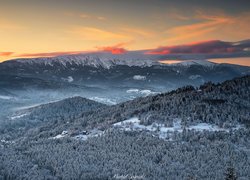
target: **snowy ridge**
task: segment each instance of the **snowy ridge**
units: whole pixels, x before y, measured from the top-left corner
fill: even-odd
[[[209,67],[212,67],[216,65],[217,64],[206,60],[187,60],[182,62],[170,64],[170,66],[186,66],[188,67],[192,65],[197,65]]]
[[[117,55],[119,54],[113,54],[104,52],[100,53],[101,52],[97,53],[83,54],[73,55],[69,55],[53,57],[43,58],[20,59],[15,60],[16,62],[21,63],[30,64],[28,65],[35,64],[39,64],[44,65],[53,66],[56,64],[60,64],[63,66],[67,67],[68,63],[70,65],[84,66],[101,67],[108,69],[113,66],[118,65],[126,65],[132,67],[132,66],[149,67],[153,65],[161,64],[158,61],[156,56],[145,55],[141,53],[137,52],[130,52],[123,54]]]

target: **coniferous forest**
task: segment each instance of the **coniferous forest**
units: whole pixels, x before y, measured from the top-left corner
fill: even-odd
[[[154,179],[238,179],[247,180],[250,176],[250,142],[249,138],[250,132],[250,75],[216,84],[209,82],[198,87],[186,86],[173,91],[152,96],[143,97],[115,105],[109,106],[79,97],[75,97],[19,111],[19,115],[26,114],[16,120],[2,122],[0,132],[0,179],[92,179],[115,179],[123,177],[129,178]],[[131,121],[126,124],[125,122],[132,118],[140,119],[139,123]],[[202,129],[203,125],[210,128]]]

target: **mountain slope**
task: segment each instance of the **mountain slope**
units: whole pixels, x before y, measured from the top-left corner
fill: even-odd
[[[39,125],[45,123],[58,124],[56,123],[66,124],[70,122],[70,120],[77,118],[81,116],[81,114],[101,108],[105,108],[107,105],[100,103],[84,98],[80,97],[74,97],[68,98],[63,100],[40,105],[33,107],[23,109],[15,112],[11,115],[7,121],[5,121],[6,127],[3,123],[0,130],[10,132],[14,129],[19,129],[19,131],[26,131],[31,128]],[[15,137],[19,134],[16,132]]]
[[[219,82],[236,77],[249,74],[250,72],[250,67],[241,66],[226,64],[216,64],[203,60],[197,61],[185,61],[181,63],[169,65],[159,63],[158,61],[162,57],[146,55],[138,52],[131,52],[121,55],[113,55],[109,53],[98,53],[74,55],[62,56],[47,58],[22,59],[7,61],[0,64],[0,81],[3,85],[8,85],[12,88],[9,84],[14,81],[12,77],[19,77],[20,79],[14,88],[18,89],[18,85],[22,86],[28,78],[30,86],[49,87],[49,83],[58,84],[59,87],[65,85],[64,89],[68,86],[100,86],[109,89],[111,88],[116,89],[128,87],[125,91],[133,88],[142,89],[146,89],[157,92],[162,92],[175,89],[182,86],[190,84],[196,86],[208,81]],[[139,76],[144,77],[143,79],[134,79]],[[32,80],[37,78],[36,82]]]
[[[104,122],[109,122],[114,123],[120,120],[124,120],[131,117],[136,116],[141,117],[142,123],[149,124],[156,121],[168,124],[171,119],[178,118],[185,120],[186,126],[194,122],[205,122],[214,123],[220,126],[220,127],[228,125],[233,127],[238,123],[244,123],[249,124],[248,120],[249,116],[250,100],[250,76],[246,76],[244,77],[235,79],[230,81],[226,81],[221,84],[206,83],[197,89],[191,86],[184,87],[168,93],[159,94],[159,95],[140,98],[113,106],[108,110],[99,111],[95,116],[91,115],[92,118],[99,123],[106,119]],[[84,118],[78,121],[86,121],[90,124],[94,123],[87,120],[91,117],[84,116]]]
[[[179,119],[182,125],[187,127],[201,123],[206,123],[214,125],[220,128],[235,128],[239,126],[249,126],[250,90],[250,76],[244,76],[246,77],[238,78],[218,84],[208,83],[201,86],[197,89],[191,86],[187,86],[170,92],[157,95],[139,98],[116,105],[93,109],[91,111],[83,112],[76,118],[67,118],[71,121],[68,125],[67,121],[60,121],[47,125],[46,123],[41,125],[42,126],[50,131],[50,133],[43,133],[43,135],[48,136],[52,131],[54,135],[59,134],[63,131],[69,129],[76,129],[87,130],[95,128],[102,130],[104,130],[116,123],[130,118],[137,117],[140,119],[140,124],[147,126],[156,123],[161,124],[167,127],[173,127],[176,119]],[[36,118],[43,120],[44,116],[38,113],[39,117]],[[23,119],[34,119],[33,116],[27,116]],[[46,112],[39,109],[35,108],[35,112]],[[45,104],[44,106],[45,110],[47,109]]]
[[[15,136],[7,132],[0,134],[0,178],[5,179],[84,179],[114,179],[118,176],[127,175],[133,177],[139,177],[147,180],[156,179],[162,180],[167,179],[224,179],[227,169],[232,169],[239,179],[249,179],[250,175],[249,168],[250,144],[249,137],[250,133],[249,129],[250,87],[250,75],[217,84],[207,83],[196,89],[191,86],[184,87],[170,92],[148,97],[140,98],[113,106],[107,106],[84,112],[78,117],[50,122],[46,120],[34,127]],[[46,111],[52,111],[56,113],[52,108],[63,108],[65,103],[42,105],[41,110],[36,106],[33,111],[46,115]],[[74,103],[77,97],[67,101]],[[140,119],[139,124],[135,124],[139,121],[134,118]],[[83,103],[89,101],[82,99]],[[69,104],[69,109],[74,111]]]

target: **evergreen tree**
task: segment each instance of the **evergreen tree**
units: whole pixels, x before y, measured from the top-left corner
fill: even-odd
[[[225,174],[225,180],[236,180],[237,178],[235,170],[233,167],[228,167]]]

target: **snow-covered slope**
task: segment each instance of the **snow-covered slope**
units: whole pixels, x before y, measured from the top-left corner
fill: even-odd
[[[201,132],[205,131],[220,132],[218,131],[225,132],[230,132],[229,128],[221,128],[214,124],[208,123],[197,123],[196,125],[188,126],[190,127],[185,127],[181,124],[182,120],[177,118],[173,120],[173,126],[171,127],[167,127],[163,124],[155,123],[146,126],[139,123],[141,122],[139,118],[135,117],[134,117],[127,120],[125,120],[121,122],[115,123],[113,126],[122,130],[127,131],[145,131],[149,132],[153,135],[155,135],[159,137],[160,138],[170,140],[173,135],[174,132],[182,133],[184,130],[201,131]],[[246,128],[242,125],[238,124],[236,127],[230,129],[232,130],[237,130],[241,128]]]
[[[126,65],[132,67],[132,66],[149,67],[153,65],[161,64],[157,61],[157,56],[144,55],[143,53],[137,52],[130,52],[123,54],[113,54],[105,52],[99,52],[97,53],[82,54],[72,55],[68,55],[55,57],[45,58],[39,58],[21,59],[17,59],[15,60],[17,63],[30,64],[28,65],[37,64],[53,66],[56,64],[60,64],[66,67],[68,65],[66,64],[73,65],[84,66],[101,67],[109,69],[111,67],[117,65]]]

